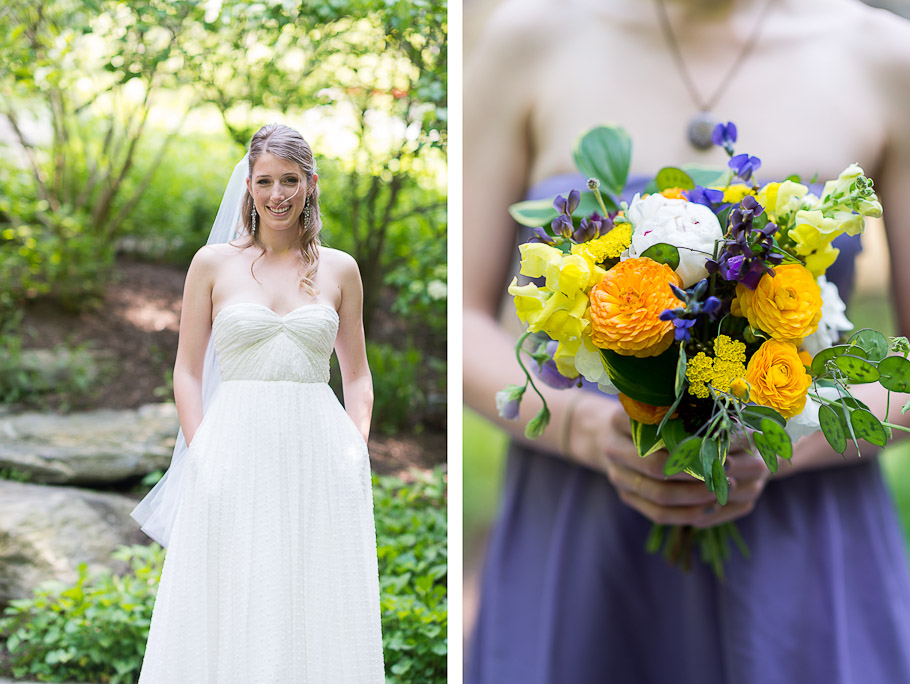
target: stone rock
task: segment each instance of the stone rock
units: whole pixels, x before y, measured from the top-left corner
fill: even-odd
[[[171,403],[147,404],[136,410],[99,410],[62,415],[31,412],[0,416],[0,468],[8,478],[56,484],[98,484],[116,482],[130,477],[143,475],[169,466],[175,438],[179,425],[175,406]]]
[[[105,568],[122,571],[110,557],[119,545],[130,545],[149,541],[129,515],[137,501],[126,496],[83,489],[0,480],[0,606],[12,599],[28,597],[41,582],[54,579],[73,584],[78,577],[78,565],[84,561],[92,570]]]

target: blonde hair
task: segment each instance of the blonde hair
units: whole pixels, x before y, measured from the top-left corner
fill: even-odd
[[[321,223],[321,219],[318,201],[319,189],[313,178],[316,172],[316,164],[310,146],[298,131],[281,124],[269,124],[259,129],[253,136],[250,144],[248,159],[250,180],[256,163],[263,153],[268,153],[298,166],[306,177],[307,195],[305,199],[304,210],[299,217],[300,250],[305,271],[301,276],[300,285],[311,295],[319,294],[313,282],[318,269]],[[252,215],[256,210],[251,194],[247,191],[243,199],[241,215],[249,240],[243,247],[255,245],[265,252],[258,227],[259,222],[257,212],[257,229],[253,230]],[[251,274],[254,265],[260,254],[251,266]]]

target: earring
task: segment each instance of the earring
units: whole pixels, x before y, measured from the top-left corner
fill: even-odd
[[[251,212],[251,234],[255,234],[257,227],[257,213],[254,206]]]
[[[308,226],[309,222],[309,217],[310,213],[309,208],[309,199],[307,198],[305,202],[304,211],[304,227]]]

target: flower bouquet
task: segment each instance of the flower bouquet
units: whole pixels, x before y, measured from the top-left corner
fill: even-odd
[[[501,415],[516,419],[520,400],[529,386],[541,394],[521,355],[536,362],[538,379],[559,387],[577,386],[583,378],[620,400],[631,421],[632,438],[641,458],[666,448],[665,476],[685,472],[703,481],[720,506],[727,502],[728,484],[723,463],[736,439],[761,456],[772,474],[791,455],[794,440],[820,429],[833,449],[840,453],[861,439],[881,448],[897,426],[878,418],[849,391],[852,384],[878,382],[889,391],[910,392],[910,345],[905,338],[889,338],[869,328],[840,339],[851,327],[836,287],[824,277],[840,251],[831,244],[838,235],[862,233],[865,216],[881,216],[881,205],[862,169],[854,163],[816,195],[796,177],[760,185],[754,177],[762,162],[754,156],[735,153],[736,127],[731,123],[717,125],[713,138],[730,156],[728,168],[720,170],[665,168],[628,203],[620,201],[628,173],[632,145],[624,130],[600,126],[583,135],[575,147],[575,162],[588,180],[587,189],[549,200],[518,203],[509,210],[517,222],[534,228],[534,237],[521,247],[520,274],[534,280],[521,285],[516,277],[508,288],[526,330],[516,347],[526,380],[496,394]],[[671,562],[688,566],[692,545],[699,545],[702,558],[721,576],[731,540],[748,553],[732,522],[706,529],[655,525],[646,546],[653,552],[662,549]],[[526,427],[528,437],[537,437],[550,421],[547,402]]]

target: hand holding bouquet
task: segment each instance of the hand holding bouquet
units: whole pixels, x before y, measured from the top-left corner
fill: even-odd
[[[665,476],[686,473],[703,481],[720,506],[727,503],[728,480],[723,466],[732,445],[741,444],[760,455],[771,474],[778,471],[780,458],[790,459],[794,440],[820,429],[833,449],[840,453],[861,439],[883,447],[896,425],[878,418],[849,391],[852,384],[877,382],[890,392],[910,392],[910,345],[905,338],[889,339],[875,330],[861,330],[839,344],[841,333],[851,328],[836,288],[824,278],[839,252],[831,243],[840,234],[859,235],[866,216],[881,216],[881,205],[862,169],[853,163],[816,196],[796,178],[759,185],[754,175],[762,163],[757,157],[734,153],[736,127],[720,124],[713,137],[731,156],[727,170],[663,168],[642,194],[622,203],[632,144],[620,128],[599,127],[583,135],[575,149],[576,164],[589,179],[587,191],[574,190],[566,197],[514,205],[510,213],[521,223],[536,228],[532,240],[521,246],[521,275],[535,280],[509,286],[519,316],[528,328],[516,347],[527,381],[503,389],[496,397],[503,417],[514,418],[525,390],[537,387],[521,356],[530,355],[547,384],[570,388],[585,379],[619,398],[631,421],[633,441],[641,458],[666,448]],[[672,561],[687,564],[692,543],[700,545],[703,558],[721,575],[730,540],[742,544],[732,523],[705,529],[656,526],[647,546],[654,551],[662,546]],[[525,429],[529,437],[539,436],[549,420],[547,404]]]

